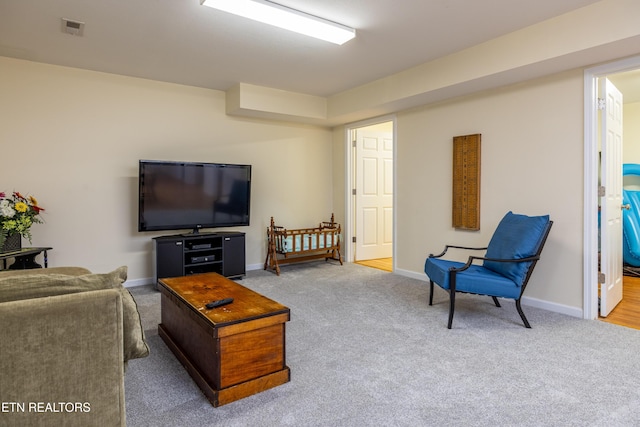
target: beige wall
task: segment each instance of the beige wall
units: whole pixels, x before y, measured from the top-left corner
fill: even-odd
[[[140,233],[136,232],[137,162],[139,158],[249,163],[253,164],[252,226],[241,229],[247,233],[247,265],[259,269],[265,254],[264,231],[272,214],[280,224],[291,228],[313,225],[333,211],[340,223],[345,224],[345,126],[328,129],[254,119],[235,118],[225,114],[225,96],[222,92],[9,59],[0,57],[0,140],[1,146],[0,191],[17,190],[35,195],[46,209],[46,224],[34,226],[34,245],[52,245],[51,265],[83,265],[95,271],[107,271],[121,264],[130,266],[130,278],[138,284],[151,277],[151,237],[165,233]],[[396,260],[398,272],[426,279],[422,271],[425,256],[449,243],[485,244],[506,210],[530,214],[550,213],[556,224],[526,297],[581,310],[582,305],[583,77],[581,69],[406,111],[397,114],[397,159]],[[451,229],[451,138],[468,133],[482,133],[482,231],[462,232]]]
[[[45,209],[45,224],[33,227],[33,245],[54,247],[48,257],[51,265],[81,265],[97,272],[106,272],[120,265],[128,265],[130,280],[151,278],[151,237],[172,232],[137,233],[137,168],[139,159],[156,159],[242,163],[253,164],[251,227],[235,228],[247,233],[247,264],[254,268],[261,266],[265,255],[265,231],[271,215],[280,224],[291,228],[310,226],[327,219],[332,210],[332,135],[330,130],[308,126],[229,117],[225,113],[225,96],[223,92],[42,64],[0,57],[0,140],[1,144],[0,191],[16,190],[34,195]]]
[[[574,71],[398,115],[397,168],[397,268],[412,271],[422,271],[425,257],[431,252],[439,252],[447,242],[482,246],[487,243],[501,217],[509,210],[529,215],[550,214],[554,225],[541,261],[526,293],[528,297],[582,309],[582,278],[583,154],[583,80],[581,71]],[[481,228],[479,232],[457,231],[451,227],[452,136],[482,133],[481,190]]]
[[[100,273],[127,264],[133,284],[145,283],[151,276],[151,237],[166,233],[138,233],[136,227],[138,158],[241,163],[253,164],[252,226],[240,229],[247,233],[247,267],[259,269],[265,257],[265,229],[272,214],[280,224],[290,228],[314,225],[334,211],[340,224],[345,224],[345,122],[396,113],[396,264],[398,272],[424,279],[423,264],[427,254],[440,250],[445,243],[486,244],[500,218],[509,210],[530,214],[549,213],[555,223],[542,260],[525,296],[580,313],[583,303],[583,76],[581,68],[638,53],[637,0],[604,0],[584,8],[327,98],[327,117],[339,126],[333,130],[264,119],[227,116],[224,92],[54,66],[0,57],[0,191],[17,190],[35,195],[46,209],[44,225],[35,225],[33,245],[52,245],[51,265],[82,265]],[[464,232],[451,229],[451,137],[470,133],[482,133],[481,232]],[[627,144],[640,134],[637,123],[638,104],[625,105],[625,161],[634,161],[639,152]],[[292,96],[282,105],[273,102],[274,90],[269,90],[267,107],[280,106],[275,118],[287,118]]]
[[[554,226],[535,274],[525,295],[531,299],[537,299],[561,306],[560,310],[577,314],[582,310],[583,180],[583,75],[581,69],[493,91],[397,114],[396,201],[395,219],[398,231],[395,237],[397,272],[426,280],[423,270],[424,262],[429,253],[439,252],[446,244],[486,245],[499,221],[507,211],[532,215],[549,214],[554,221]],[[482,133],[481,194],[481,228],[479,232],[456,231],[451,226],[452,137],[472,133]],[[341,129],[334,132],[334,157],[337,163],[345,160],[337,154],[344,151],[344,133]],[[345,191],[334,184],[334,203],[343,199]]]

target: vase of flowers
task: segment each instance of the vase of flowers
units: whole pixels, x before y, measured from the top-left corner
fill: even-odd
[[[44,209],[39,206],[37,200],[32,196],[24,196],[20,193],[15,191],[10,196],[0,191],[0,252],[20,249],[20,241],[22,236],[31,242],[32,237],[30,229],[33,224],[39,223],[43,223],[40,214]],[[18,248],[14,248],[17,239]],[[8,243],[9,247],[4,246]]]

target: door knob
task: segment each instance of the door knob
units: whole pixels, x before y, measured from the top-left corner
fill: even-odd
[[[622,205],[621,208],[621,209],[626,210],[630,210],[631,208],[630,204],[624,204],[626,205]]]

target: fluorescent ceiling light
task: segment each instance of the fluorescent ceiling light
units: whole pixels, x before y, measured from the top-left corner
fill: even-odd
[[[201,0],[201,4],[207,6],[254,20],[313,37],[341,45],[355,37],[356,30],[351,28],[268,1],[264,0]]]

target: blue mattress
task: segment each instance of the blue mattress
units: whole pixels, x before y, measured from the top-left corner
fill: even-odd
[[[282,247],[277,248],[278,251],[284,253],[289,253],[294,252],[294,246],[296,252],[320,249],[331,248],[337,244],[339,237],[339,232],[327,233],[323,232],[320,234],[315,233],[292,235],[288,236],[282,240]]]

